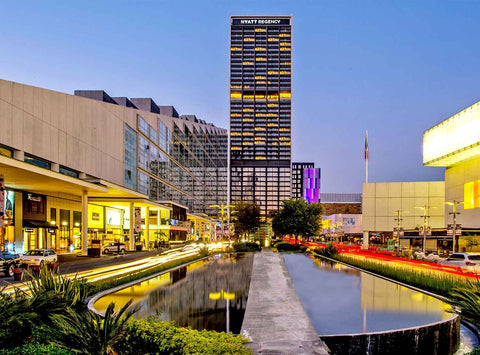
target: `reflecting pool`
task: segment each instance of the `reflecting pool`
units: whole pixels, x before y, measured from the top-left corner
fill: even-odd
[[[425,325],[449,318],[453,315],[448,312],[449,306],[436,298],[337,263],[332,263],[302,254],[283,254],[294,285],[300,299],[313,324],[320,335],[349,334],[384,331]]]
[[[102,297],[95,302],[94,308],[104,313],[109,303],[115,302],[115,309],[119,309],[132,298],[133,304],[141,307],[135,318],[142,318],[157,314],[162,320],[175,321],[177,326],[189,326],[195,329],[204,329],[220,331],[230,331],[237,335],[240,331],[247,302],[253,261],[253,254],[235,255],[218,255],[202,260],[146,280]]]

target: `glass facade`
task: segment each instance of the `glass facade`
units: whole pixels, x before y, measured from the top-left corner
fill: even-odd
[[[135,156],[138,184],[135,190],[148,195],[151,200],[158,201],[172,201],[188,207],[190,212],[216,215],[216,210],[208,207],[213,204],[226,204],[227,172],[227,131],[208,124],[195,123],[191,125],[184,124],[181,119],[173,119],[173,131],[169,129],[161,119],[157,117],[157,124],[153,126],[147,123],[142,117],[138,115],[138,133],[132,130],[127,126],[130,143],[137,142],[136,149],[128,152],[128,156],[130,160]],[[126,132],[126,148],[125,160],[126,171],[134,168],[134,164],[127,165],[127,134]],[[125,181],[126,187],[128,182],[126,173]],[[131,135],[133,131],[135,138]]]
[[[137,134],[135,130],[126,125],[125,128],[125,183],[125,187],[135,190],[137,189]]]
[[[292,198],[297,199],[303,199],[303,193],[304,183],[303,185],[304,177],[304,169],[314,168],[314,162],[292,162]]]
[[[282,200],[290,198],[291,190],[291,29],[291,16],[251,16],[243,17],[231,16],[230,75],[230,119],[231,203],[239,200],[253,201],[260,205],[262,216],[266,216],[269,210],[278,209]]]

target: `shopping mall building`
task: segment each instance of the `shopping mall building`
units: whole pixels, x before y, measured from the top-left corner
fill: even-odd
[[[52,248],[58,251],[74,250],[86,254],[88,250],[113,241],[126,242],[128,249],[151,248],[163,241],[183,241],[187,239],[217,239],[214,217],[219,211],[209,206],[225,204],[227,187],[227,131],[190,115],[179,116],[174,106],[159,106],[150,98],[111,97],[103,91],[78,91],[71,95],[8,81],[0,80],[0,172],[5,184],[3,225],[0,229],[0,248],[20,252],[40,247]]]
[[[452,250],[455,238],[455,251],[480,251],[480,102],[477,102],[425,131],[423,139],[423,165],[429,166],[445,167],[445,181],[429,182],[371,183],[363,185],[363,198],[362,205],[364,233],[394,236],[394,228],[401,228],[398,234],[400,245],[406,247],[417,246],[421,247],[425,238],[427,250]]]

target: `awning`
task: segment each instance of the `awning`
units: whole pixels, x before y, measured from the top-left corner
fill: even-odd
[[[55,225],[53,225],[46,221],[27,220],[23,220],[23,227],[26,228],[42,228],[53,229],[57,229],[59,228]]]

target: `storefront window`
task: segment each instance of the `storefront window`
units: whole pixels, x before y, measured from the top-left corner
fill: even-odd
[[[136,190],[137,186],[137,134],[135,130],[126,125],[125,128],[125,187]]]

